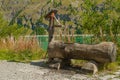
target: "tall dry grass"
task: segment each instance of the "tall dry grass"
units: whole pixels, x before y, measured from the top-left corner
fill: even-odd
[[[12,58],[12,60],[16,59],[19,60],[17,59],[24,60],[28,60],[39,59],[43,57],[45,52],[41,49],[38,43],[36,36],[32,37],[20,37],[16,39],[15,37],[9,37],[0,39],[0,60],[1,58],[4,59],[4,58],[7,59],[8,57],[6,56],[11,56],[12,54],[12,57],[10,57],[9,58],[11,60],[10,58]]]
[[[17,52],[18,51],[30,50],[35,51],[39,49],[40,49],[39,44],[36,42],[38,42],[36,38],[37,37],[28,38],[22,37],[18,37],[20,38],[16,39],[13,37],[6,37],[8,38],[1,39],[0,42],[0,49],[5,49],[12,50]]]

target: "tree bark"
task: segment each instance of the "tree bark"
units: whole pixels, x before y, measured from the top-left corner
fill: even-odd
[[[53,43],[53,41],[49,43],[48,48],[48,56],[51,60],[53,58],[68,59],[74,59],[89,60],[87,61],[92,60],[96,62],[104,64],[105,63],[114,62],[116,58],[116,47],[114,43],[110,42],[103,42],[99,44],[93,45],[82,44],[76,43],[68,43],[68,44],[66,43],[54,41]]]

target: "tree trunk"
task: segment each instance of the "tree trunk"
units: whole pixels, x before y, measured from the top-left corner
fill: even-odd
[[[55,41],[57,42],[50,42],[48,48],[48,56],[51,60],[53,58],[68,59],[75,59],[88,60],[92,60],[96,62],[104,64],[105,63],[114,62],[116,58],[116,45],[115,47],[114,43],[110,42],[103,42],[99,44],[93,45],[82,44],[76,43],[70,43],[66,44],[68,43],[59,42]]]

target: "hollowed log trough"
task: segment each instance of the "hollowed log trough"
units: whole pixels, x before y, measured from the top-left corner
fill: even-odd
[[[116,60],[116,47],[114,43],[110,42],[103,42],[99,44],[90,45],[86,44],[72,43],[67,43],[61,42],[53,41],[49,43],[48,48],[48,56],[50,60],[51,58],[51,60],[55,58],[70,60],[71,59],[76,59],[83,60],[94,61],[98,63],[103,64],[113,62]]]

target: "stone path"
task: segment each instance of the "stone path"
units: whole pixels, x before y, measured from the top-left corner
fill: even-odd
[[[117,71],[112,73],[112,74],[101,73],[99,74],[93,75],[87,74],[89,75],[84,74],[83,75],[79,69],[75,69],[71,70],[73,69],[69,70],[71,69],[59,70],[59,71],[57,70],[48,68],[44,62],[42,61],[37,61],[29,63],[20,63],[14,62],[0,61],[0,80],[120,80],[120,70]]]

